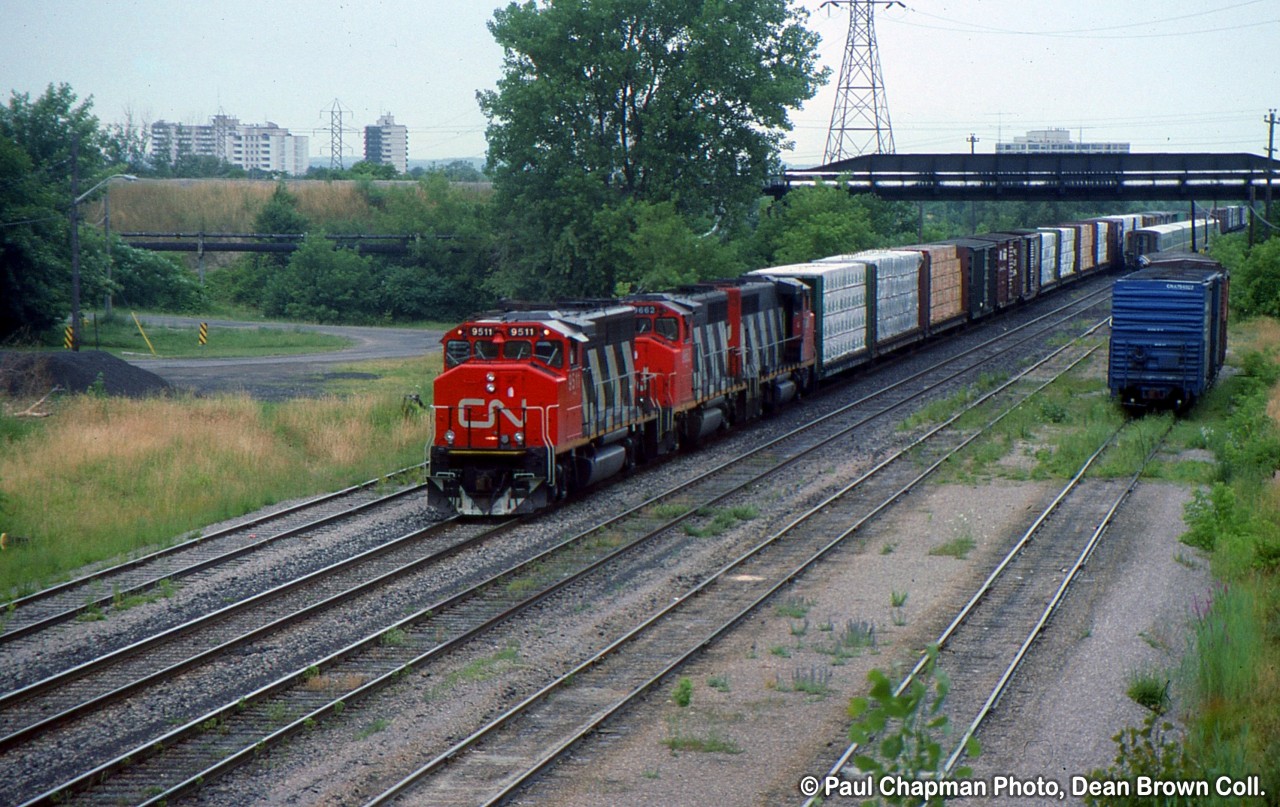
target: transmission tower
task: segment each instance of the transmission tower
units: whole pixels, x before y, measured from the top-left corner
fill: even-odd
[[[343,158],[344,148],[343,138],[344,132],[343,119],[344,113],[351,111],[344,108],[339,100],[335,98],[330,111],[331,158],[330,169],[344,170]]]
[[[827,0],[820,7],[848,5],[850,13],[850,23],[823,163],[828,164],[869,152],[892,154],[895,150],[877,47],[874,24],[874,10],[876,5],[907,7],[897,0]]]

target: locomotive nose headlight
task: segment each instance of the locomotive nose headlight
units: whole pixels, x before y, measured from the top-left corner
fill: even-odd
[[[486,388],[487,392],[492,393],[496,392],[496,385],[493,383],[487,383]]]
[[[492,371],[486,375],[486,381],[491,383],[496,381],[496,376]]]
[[[524,445],[525,438],[523,432],[515,432],[514,437],[515,443],[520,446]]]
[[[456,437],[455,433],[451,430],[447,430],[444,435],[445,441],[448,445],[452,446],[455,442]]]
[[[509,444],[510,440],[509,436],[504,434],[500,436],[500,445],[505,446]]]

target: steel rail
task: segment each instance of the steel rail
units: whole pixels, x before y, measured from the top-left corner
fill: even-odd
[[[316,602],[186,657],[26,726],[0,738],[0,751],[4,751],[43,732],[151,686],[161,683],[180,673],[218,658],[233,649],[325,612],[357,596],[486,542],[513,523],[509,520],[497,526],[374,576]],[[312,585],[317,581],[394,551],[424,540],[456,523],[456,518],[410,533],[362,553],[196,620],[199,624],[179,626],[184,629],[158,635],[67,672],[79,678],[115,664],[152,646],[175,639],[201,627],[294,590]],[[19,693],[30,697],[66,681],[46,679]]]
[[[389,802],[507,725],[553,693],[602,663],[636,638],[751,559],[778,543],[782,538],[894,462],[956,422],[961,416],[983,404],[1065,350],[1067,345],[973,402],[792,521],[780,530],[709,576],[700,583],[602,650],[440,754],[368,803],[371,807]],[[496,804],[557,759],[571,747],[694,655],[736,625],[758,607],[936,470],[949,457],[960,451],[984,432],[980,431],[965,439],[839,534],[782,577],[754,600],[656,673],[621,697],[540,757],[483,804]],[[1094,347],[1059,373],[1063,375],[1094,351]],[[1052,382],[1054,378],[1027,394],[1033,395]],[[1005,414],[1022,404],[1019,400]]]
[[[1136,488],[1141,476],[1171,430],[1172,424],[1161,436],[1111,505],[1104,517],[1094,530],[1074,563],[1066,573],[1054,594],[984,703],[976,716],[966,729],[958,744],[943,766],[942,776],[952,772],[964,754],[968,743],[1003,694],[1017,669],[1025,659],[1031,645],[1042,633],[1049,620],[1060,605],[1070,585],[1096,549],[1103,534],[1113,521],[1119,509]]]
[[[1125,424],[1113,431],[1083,463],[1074,475],[1015,543],[948,625],[932,643],[939,648],[944,647],[987,595],[1009,566],[1025,549],[1034,536],[1068,496],[1078,487],[1086,474],[1109,446],[1113,443]],[[1090,541],[1087,550],[1068,574],[1068,582],[1091,553],[1103,530],[1122,502],[1132,490],[1150,458],[1154,453],[1154,449],[1131,480],[1130,485],[1112,507]],[[914,666],[893,690],[894,697],[901,695],[921,673],[928,661],[928,655],[923,653]],[[826,773],[826,777],[838,776],[860,748],[860,743],[851,743]],[[1064,582],[1032,636],[1027,639],[1018,655],[1019,662],[1067,588]],[[1012,673],[1012,666],[997,688],[996,694],[989,700],[987,710],[995,703]],[[817,795],[802,803],[807,807],[817,804]],[[954,754],[946,770],[953,770],[957,758]],[[961,742],[962,747],[972,734],[968,732]]]
[[[244,749],[242,753],[234,753],[221,763],[177,786],[167,790],[155,800],[172,797],[186,789],[208,779],[210,775],[243,761],[246,756],[257,750],[270,745],[313,723],[315,719],[332,713],[335,707],[341,708],[344,702],[349,703],[356,698],[385,684],[414,665],[435,656],[445,648],[443,646],[434,649],[420,657],[387,674],[369,682],[365,685],[326,705],[309,713],[304,717],[270,735],[254,743],[252,747]],[[1030,322],[1009,331],[995,339],[989,340],[983,344],[949,357],[942,364],[952,362],[981,348],[1002,341],[1007,341],[1010,335],[1051,317],[1068,309],[1079,308],[1085,310],[1095,304],[1090,302],[1091,295],[1082,300],[1077,300],[1044,315],[1037,317]],[[156,741],[155,745],[163,746],[177,742],[186,731],[204,723],[221,719],[227,714],[230,707],[224,707],[207,714],[183,727]],[[51,797],[56,793],[64,793],[78,789],[93,779],[109,775],[113,772],[113,763],[109,762],[91,772],[59,786],[45,795]],[[535,601],[539,601],[570,582],[566,580],[559,584],[547,589],[521,606],[516,607],[500,615],[477,630],[486,628],[524,608]],[[248,696],[248,700],[258,699],[279,691],[281,687],[296,679],[295,675],[286,677]],[[614,519],[588,531],[581,536],[564,542],[558,547],[554,547],[530,560],[517,569],[537,563],[556,550],[586,535],[607,527]],[[357,643],[332,655],[314,666],[322,669],[355,652]],[[113,762],[118,762],[123,759],[134,762],[147,755],[152,746],[137,749]],[[588,569],[583,570],[580,574],[585,574],[623,552],[631,549],[629,545],[592,564]],[[421,617],[422,613],[405,619],[396,626],[383,630],[379,634],[404,626]],[[667,529],[692,514],[687,514],[672,520],[653,532],[657,533]],[[855,403],[852,406],[880,395],[890,388],[900,386],[904,381],[886,388]],[[658,496],[633,508],[631,512],[635,512],[654,502]],[[967,372],[984,362],[988,361],[993,357],[987,357],[962,371]],[[1052,323],[1050,327],[1056,326],[1078,314],[1078,312]],[[916,374],[913,379],[924,375],[932,370],[936,370],[936,366]],[[886,412],[898,407],[908,399],[893,404],[885,410]],[[665,495],[673,495],[676,491],[685,488],[687,484],[672,489]],[[942,381],[937,382],[934,386],[943,383],[959,373],[954,373]],[[427,610],[438,609],[445,604],[440,603]],[[246,699],[241,699],[235,706],[242,707]],[[726,464],[733,464],[741,458],[735,458]],[[1034,338],[1042,334],[1037,333],[1025,339]],[[377,637],[371,637],[362,641],[366,643]],[[474,630],[466,636],[460,638],[468,638],[474,634]],[[797,434],[808,429],[796,429]],[[758,449],[743,456],[758,453]],[[38,803],[41,797],[30,803]],[[830,419],[824,416],[823,420]]]
[[[196,548],[203,548],[212,542],[245,532],[365,490],[422,467],[421,464],[392,472],[385,476],[312,498],[286,508],[160,549],[122,563],[113,565],[10,601],[5,606],[11,619],[15,610],[114,575],[118,575]],[[418,484],[406,489],[300,526],[279,532],[227,552],[114,591],[109,595],[87,600],[80,605],[0,633],[1,644],[75,618],[91,609],[110,604],[118,597],[141,593],[152,589],[163,580],[175,580],[240,557],[289,537],[422,489],[426,485]]]

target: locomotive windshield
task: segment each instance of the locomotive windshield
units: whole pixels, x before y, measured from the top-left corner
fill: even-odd
[[[564,351],[561,343],[557,341],[542,340],[536,343],[534,349],[534,355],[537,360],[551,367],[560,368],[563,366],[563,359]]]
[[[470,356],[470,343],[465,340],[448,340],[445,349],[445,362],[446,366],[452,368],[466,361]]]
[[[528,341],[520,340],[509,340],[503,343],[502,354],[503,359],[510,360],[517,360],[526,359],[532,356],[532,349],[531,345]]]
[[[445,347],[445,363],[448,368],[455,367],[472,359],[479,360],[509,360],[518,361],[532,359],[553,368],[563,368],[565,351],[562,342],[554,340],[540,340],[532,343],[526,340],[508,340],[502,341],[484,340],[470,341],[458,339],[447,341]]]
[[[659,317],[651,318],[642,316],[635,319],[635,334],[655,333],[671,341],[677,341],[679,332],[677,319],[673,317]]]

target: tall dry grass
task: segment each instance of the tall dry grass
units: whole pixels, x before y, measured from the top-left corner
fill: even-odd
[[[276,182],[260,180],[203,179],[164,179],[115,184],[110,190],[111,228],[118,232],[252,232],[254,220],[273,194]],[[296,180],[286,182],[289,191],[298,198],[299,211],[319,228],[329,229],[333,226],[369,225],[375,215],[357,181],[345,180],[324,181]],[[103,203],[100,199],[86,206],[86,221],[101,221]],[[417,189],[416,182],[375,182],[380,187],[393,187],[407,191]]]
[[[359,395],[265,405],[240,396],[199,399],[126,400],[80,396],[64,403],[45,427],[10,444],[0,459],[0,530],[24,539],[10,544],[0,557],[0,598],[48,584],[91,562],[114,558],[173,540],[194,529],[277,502],[369,479],[422,459],[428,429],[426,418],[402,413],[397,395]]]

